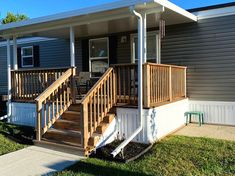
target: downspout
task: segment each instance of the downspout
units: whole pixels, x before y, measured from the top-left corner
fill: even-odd
[[[143,119],[143,90],[142,92],[143,87],[142,83],[143,79],[142,74],[142,67],[144,55],[143,47],[143,34],[144,20],[142,14],[139,13],[135,11],[133,7],[132,7],[131,11],[134,12],[132,13],[138,17],[138,112],[140,120],[140,124],[139,126],[131,136],[124,141],[111,153],[113,157],[114,157],[123,150],[126,145],[130,142],[141,132],[143,128],[143,123],[142,125]]]
[[[11,58],[10,54],[11,56],[10,51],[10,40],[8,37],[7,42],[7,71],[8,75],[7,73],[8,77],[8,95],[7,110],[7,118],[10,118],[12,114],[11,107]]]

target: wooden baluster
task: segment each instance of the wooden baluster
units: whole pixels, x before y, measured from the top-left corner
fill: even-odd
[[[104,83],[104,114],[108,113],[107,112],[107,85],[105,81]],[[103,117],[103,116],[102,115],[102,117]]]
[[[94,118],[94,132],[96,130],[97,124],[97,114],[95,113],[97,113],[96,109],[97,111],[96,106],[97,96],[96,98],[97,95],[95,90],[94,92],[93,95],[94,104],[93,102],[93,106],[94,112],[93,110]]]
[[[49,95],[48,100],[48,105],[47,116],[48,122],[47,120],[48,128],[50,128],[51,123],[52,125],[51,120],[51,104],[50,106],[51,102],[51,99]]]
[[[63,110],[63,88],[61,84],[60,87],[59,92],[60,98],[59,102],[60,100],[60,109],[59,114],[61,114]]]
[[[101,85],[101,118],[103,115],[104,109],[103,111],[104,107],[104,98],[103,89],[103,85]]]
[[[52,123],[54,123],[56,121],[55,116],[55,92],[53,92],[51,97],[52,107]]]
[[[97,92],[97,114],[98,120],[98,124],[101,122],[100,117],[101,119],[100,112],[101,105],[100,102],[100,87],[99,85]]]
[[[45,99],[43,103],[44,107],[44,115],[43,113],[44,119],[44,130],[47,126],[47,117],[46,119],[47,112],[47,102]]]
[[[120,80],[121,76],[121,70],[119,66],[118,69],[118,97],[119,103],[123,102],[121,100],[121,78]]]
[[[90,113],[88,115],[88,122],[90,125],[90,130],[89,130],[91,133],[92,135],[93,131],[93,119],[92,121],[93,117],[93,111],[92,104],[93,106],[92,97],[91,95],[89,98],[89,106],[90,104],[89,111]]]
[[[60,117],[59,116],[59,88],[57,88],[56,91],[56,118]]]
[[[169,98],[170,102],[173,100],[173,94],[171,93],[173,93],[172,89],[173,91],[172,86],[172,67],[169,67],[169,94],[170,100]]]

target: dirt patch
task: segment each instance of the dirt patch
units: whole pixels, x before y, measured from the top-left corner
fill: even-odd
[[[153,145],[147,144],[132,142],[131,142],[124,148],[123,152],[120,152],[114,159],[113,156],[110,154],[124,141],[117,140],[107,145],[96,150],[97,151],[93,153],[89,156],[92,158],[96,158],[109,161],[114,161],[126,163],[137,159],[149,150],[152,146]]]

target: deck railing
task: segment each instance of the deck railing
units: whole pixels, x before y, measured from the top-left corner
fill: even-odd
[[[158,64],[151,63],[147,63],[143,65],[143,93],[144,99],[143,104],[145,108],[155,107],[163,103],[171,102],[177,100],[175,99],[186,97],[186,67],[170,65]],[[117,87],[117,103],[133,105],[137,105],[138,101],[138,79],[137,64],[119,64],[113,66],[115,70],[117,77],[116,81]]]
[[[69,68],[45,68],[43,69],[27,69],[15,70],[11,72],[12,86],[12,99],[18,101],[23,100],[21,101],[28,100],[32,100],[32,101],[38,96],[56,80]]]
[[[55,122],[68,108],[71,104],[73,99],[73,95],[72,91],[73,87],[73,78],[75,75],[75,68],[70,68],[64,73],[41,94],[35,99],[36,103],[37,127],[37,140],[41,141],[41,137]]]
[[[119,65],[114,65],[115,73],[116,71],[117,91],[117,103],[121,103],[133,105],[137,105],[138,101],[138,75],[137,64],[117,64]]]
[[[174,101],[180,98],[185,98],[186,96],[186,67],[170,65],[148,63],[144,65],[144,89],[143,87],[144,94],[143,92],[144,98],[144,107],[148,108],[150,107],[154,107],[160,105],[161,103],[165,103]]]
[[[81,115],[82,119],[81,117],[82,131],[82,145],[85,149],[86,148],[88,144],[88,140],[96,130],[96,129],[100,123],[114,105],[115,105],[116,101],[116,76],[113,68],[109,68],[99,80],[81,101]]]

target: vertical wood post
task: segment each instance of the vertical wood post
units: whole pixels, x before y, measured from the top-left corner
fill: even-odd
[[[172,68],[170,65],[169,70],[169,101],[172,102]]]
[[[184,95],[186,99],[187,96],[187,68],[185,68],[184,71]]]
[[[40,102],[36,102],[36,106],[37,118],[37,130],[36,139],[39,141],[41,141],[41,112],[42,108],[41,104],[38,103]]]
[[[143,85],[144,89],[144,95],[143,93],[144,97],[144,106],[145,108],[149,108],[150,106],[150,90],[151,92],[150,87],[150,66],[149,64],[145,64],[143,68],[144,68],[144,87]]]
[[[88,144],[88,105],[86,101],[85,103],[81,105],[81,117],[82,131],[81,142],[84,149],[86,149]]]

